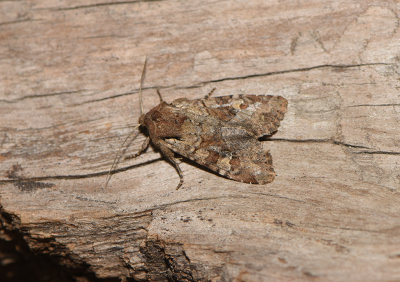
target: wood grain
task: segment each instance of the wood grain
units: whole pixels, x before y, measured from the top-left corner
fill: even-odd
[[[99,278],[133,278],[138,280],[221,281],[313,280],[330,281],[400,280],[400,95],[400,60],[399,1],[393,1],[179,1],[0,1],[0,196],[3,230],[17,232],[33,252],[66,257],[59,264],[87,265],[90,272]],[[185,181],[182,190],[174,191],[179,180],[174,168],[152,149],[139,158],[121,163],[108,188],[102,189],[108,171],[124,139],[134,128],[139,117],[138,92],[141,70],[146,55],[149,61],[144,87],[144,105],[146,112],[159,102],[154,89],[160,88],[165,100],[170,101],[179,97],[201,98],[216,86],[215,96],[243,93],[252,94],[281,95],[290,101],[288,111],[277,134],[263,143],[272,153],[277,178],[267,185],[240,184],[210,173],[188,163],[182,163]],[[130,147],[128,152],[136,152],[145,138],[141,134]]]

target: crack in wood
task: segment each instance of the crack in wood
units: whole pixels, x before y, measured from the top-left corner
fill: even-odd
[[[30,177],[14,179],[6,179],[0,180],[0,184],[13,183],[15,183],[22,180],[25,181],[38,181],[56,179],[61,179],[65,180],[74,179],[79,179],[96,177],[108,175],[110,171],[103,171],[99,172],[86,174],[68,175],[41,176],[43,177]],[[128,166],[119,168],[110,172],[113,174],[125,171],[157,162],[161,160],[163,160],[163,158],[158,158],[147,161],[141,163]]]
[[[24,96],[10,100],[6,100],[4,99],[0,100],[0,102],[9,103],[15,103],[28,99],[42,98],[46,97],[57,96],[61,95],[78,93],[88,90],[86,89],[79,89],[81,90],[66,91],[50,93],[40,94],[35,94]]]
[[[108,2],[98,3],[87,5],[81,5],[70,7],[60,8],[54,9],[52,9],[50,10],[61,11],[75,10],[82,9],[92,8],[108,6],[120,5],[133,4],[145,2],[159,2],[163,0],[136,0],[134,1],[128,1],[112,2]]]
[[[361,151],[357,152],[353,152],[356,154],[363,154],[380,155],[394,155],[392,156],[400,155],[400,152],[390,151]]]
[[[338,141],[335,140],[330,138],[328,139],[297,139],[277,138],[269,138],[264,141],[280,141],[284,142],[301,143],[328,143],[330,144],[343,146],[352,148],[371,149],[371,148],[365,146],[359,145],[350,144]]]
[[[215,83],[219,82],[235,80],[242,80],[250,78],[259,77],[263,77],[291,73],[314,70],[324,68],[343,69],[360,67],[382,65],[394,65],[391,63],[381,63],[376,63],[352,64],[339,64],[341,65],[328,64],[318,65],[309,67],[299,68],[270,72],[233,77],[228,77],[212,80],[203,81],[193,85],[188,86],[184,86],[178,87],[173,85],[163,86],[159,86],[143,87],[142,89],[143,91],[153,89],[168,89],[172,88],[181,90],[182,89],[188,89],[199,88],[211,83]],[[140,91],[136,88],[135,90],[98,99],[89,100],[75,105],[81,105],[85,104],[98,102],[106,100],[120,97],[135,94]]]
[[[387,103],[385,104],[363,104],[347,106],[347,108],[358,107],[381,107],[396,106],[400,106],[400,103]]]

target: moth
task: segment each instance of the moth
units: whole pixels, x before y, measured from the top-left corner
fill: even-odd
[[[127,158],[137,157],[146,150],[150,143],[161,152],[164,157],[176,168],[180,179],[177,189],[183,184],[183,174],[179,165],[177,155],[184,157],[224,177],[237,181],[254,184],[265,184],[274,181],[275,174],[272,164],[272,158],[268,150],[264,150],[260,140],[275,133],[287,110],[288,101],[281,96],[245,95],[236,95],[217,97],[211,97],[214,89],[204,98],[192,100],[181,98],[168,103],[163,100],[159,91],[160,103],[148,112],[140,115],[139,122],[140,126],[146,129],[148,136],[144,142],[140,151],[134,155]],[[143,69],[142,80],[142,86],[144,74]]]

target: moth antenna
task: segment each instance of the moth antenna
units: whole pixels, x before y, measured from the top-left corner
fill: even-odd
[[[159,97],[160,101],[160,103],[164,101],[161,94],[159,89],[157,87],[156,91]]]
[[[144,82],[146,72],[147,62],[147,57],[146,55],[142,71],[140,83],[139,94],[140,113],[140,117],[142,115],[144,111],[143,109],[143,105],[142,90]]]
[[[111,179],[112,175],[112,172],[116,170],[119,163],[121,159],[124,155],[131,144],[136,138],[138,136],[139,132],[136,132],[135,136],[133,131],[128,134],[120,148],[115,157],[112,165],[107,175],[107,178],[104,186],[104,190],[107,188],[108,184]],[[136,125],[134,129],[138,128],[139,126],[140,125]],[[133,139],[129,141],[129,142],[127,141],[131,138]],[[127,144],[126,146],[124,145]]]
[[[117,153],[115,157],[112,165],[107,175],[106,184],[105,182],[104,189],[106,189],[108,185],[108,184],[111,179],[112,175],[112,172],[116,170],[119,163],[121,159],[125,154],[127,150],[130,146],[132,142],[136,139],[139,133],[138,131],[134,135],[134,131],[128,134],[128,135],[121,146],[121,148]],[[146,71],[147,61],[147,57],[146,55],[142,71],[140,83],[139,93],[140,115],[140,117],[143,113],[143,107],[142,90],[144,82]],[[145,147],[144,145],[147,141],[147,139],[146,139],[142,146],[141,150],[133,156],[137,157],[147,149],[148,145],[148,143]],[[138,128],[141,125],[136,125],[134,129]]]

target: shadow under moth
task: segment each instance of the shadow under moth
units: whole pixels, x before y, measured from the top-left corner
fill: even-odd
[[[217,97],[210,97],[215,88],[204,98],[202,99],[191,100],[184,98],[177,99],[169,103],[163,101],[159,92],[160,104],[155,107],[145,114],[140,114],[139,125],[147,130],[148,136],[144,142],[140,151],[133,155],[125,157],[125,159],[137,157],[146,150],[151,142],[176,169],[179,175],[180,179],[177,189],[183,184],[183,175],[178,163],[176,155],[180,155],[225,177],[237,181],[254,184],[265,184],[274,181],[275,174],[272,164],[272,158],[269,152],[263,149],[261,138],[275,134],[287,110],[287,100],[281,96],[245,95],[236,95]],[[146,65],[146,60],[142,75],[140,91],[140,100]],[[116,168],[116,160],[109,174]]]

